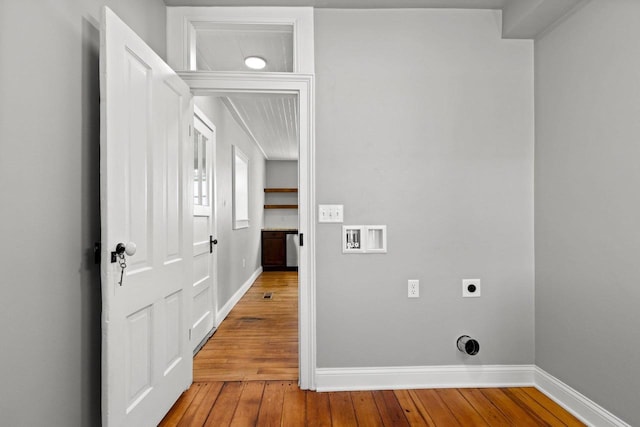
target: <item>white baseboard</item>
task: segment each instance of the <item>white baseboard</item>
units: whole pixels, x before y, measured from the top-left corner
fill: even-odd
[[[393,389],[438,388],[496,387],[534,386],[535,365],[453,365],[449,366],[384,367],[375,368],[316,368],[316,391],[384,390]]]
[[[225,304],[221,309],[216,312],[216,328],[219,327],[222,322],[227,316],[233,308],[250,288],[263,271],[262,267],[259,267],[247,280],[229,300]]]
[[[427,388],[476,388],[499,387],[521,387],[534,386],[580,420],[589,426],[616,427],[632,427],[588,398],[535,365],[450,365],[446,366],[382,367],[360,368],[316,368],[315,375],[316,390],[320,392],[339,391],[408,389]]]
[[[536,367],[534,376],[536,388],[548,396],[587,425],[591,426],[632,427],[608,411],[571,387],[551,375],[538,367]]]

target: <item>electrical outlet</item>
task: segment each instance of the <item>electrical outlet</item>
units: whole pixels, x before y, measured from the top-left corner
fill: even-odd
[[[481,279],[462,279],[462,296],[466,298],[467,297],[481,297]]]
[[[242,261],[242,267],[245,268],[246,266],[246,259],[243,258]]]
[[[418,298],[419,296],[419,280],[408,280],[408,298]]]

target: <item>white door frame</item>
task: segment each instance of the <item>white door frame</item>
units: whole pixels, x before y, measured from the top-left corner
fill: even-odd
[[[298,96],[299,104],[299,225],[299,233],[304,233],[304,245],[300,248],[299,271],[299,384],[301,389],[315,390],[316,352],[315,250],[315,162],[314,137],[315,133],[314,100],[314,76],[289,73],[252,73],[192,72],[178,72],[179,76],[189,85],[194,96],[201,96],[237,93],[258,93],[293,94]]]

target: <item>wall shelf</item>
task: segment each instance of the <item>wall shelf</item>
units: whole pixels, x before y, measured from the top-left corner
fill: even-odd
[[[298,204],[265,204],[263,209],[298,209]],[[264,193],[297,193],[299,189],[295,188],[264,188]]]
[[[295,188],[264,188],[264,192],[267,193],[297,193],[299,189]]]
[[[298,205],[296,204],[290,204],[292,205],[286,204],[279,204],[277,205],[264,205],[264,209],[298,209]]]

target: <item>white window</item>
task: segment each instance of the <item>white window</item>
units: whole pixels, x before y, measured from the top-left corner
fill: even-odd
[[[210,188],[208,163],[209,139],[196,129],[194,129],[193,147],[194,159],[194,206],[209,206],[210,202],[210,195],[209,197]]]
[[[233,229],[247,228],[249,225],[249,173],[249,159],[237,146],[233,146]]]

